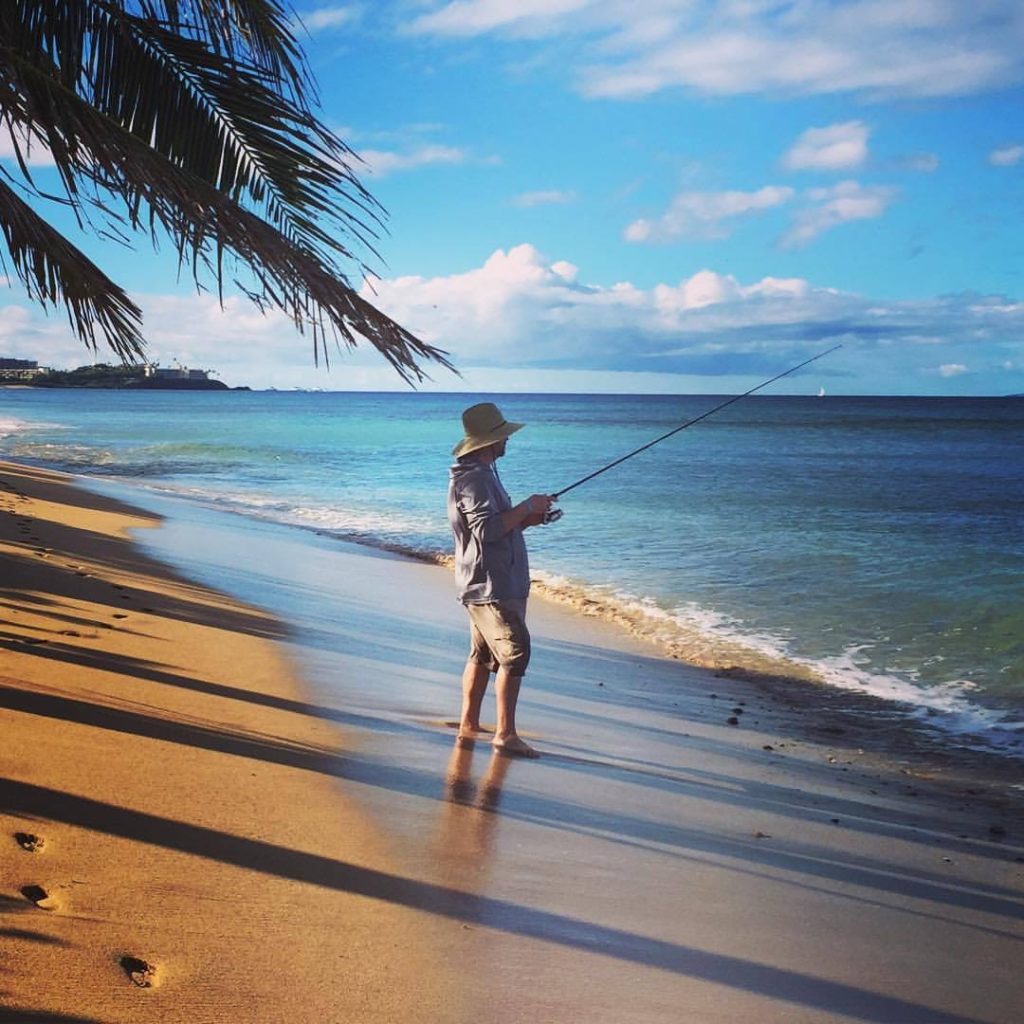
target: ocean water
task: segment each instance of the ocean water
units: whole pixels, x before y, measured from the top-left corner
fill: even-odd
[[[834,398],[752,396],[565,495],[561,522],[529,532],[532,573],[559,597],[652,637],[674,655],[697,664],[777,673],[874,694],[958,744],[1024,756],[1024,399]],[[445,498],[450,449],[460,437],[460,410],[484,396],[281,392],[147,393],[0,389],[0,455],[87,475],[125,479],[223,509],[433,558],[450,551]],[[719,402],[714,396],[492,395],[508,418],[529,424],[513,438],[498,470],[514,499],[536,492],[554,492]]]

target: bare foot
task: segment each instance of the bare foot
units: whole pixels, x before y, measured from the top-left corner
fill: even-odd
[[[540,757],[539,753],[518,736],[514,736],[503,740],[495,739],[492,744],[495,752],[507,756],[535,759]]]
[[[460,725],[458,729],[457,737],[456,741],[459,746],[466,747],[472,747],[475,740],[488,737],[494,732],[493,728],[478,724],[474,725]]]

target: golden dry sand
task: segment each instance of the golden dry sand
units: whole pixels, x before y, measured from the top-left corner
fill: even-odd
[[[335,726],[310,715],[279,646],[280,622],[187,580],[144,556],[127,539],[126,530],[156,524],[152,516],[80,490],[60,474],[0,463],[0,949],[0,1019],[123,1022],[275,1021],[443,1021],[464,1019],[431,940],[432,921],[418,911],[338,885],[339,873],[396,872],[390,851],[321,765],[346,755],[346,739]],[[315,884],[319,864],[335,872],[330,887]]]

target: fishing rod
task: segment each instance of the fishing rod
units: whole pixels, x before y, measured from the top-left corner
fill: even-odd
[[[584,477],[557,492],[553,493],[552,497],[556,502],[563,495],[638,454],[707,418],[724,408],[746,397],[791,374],[805,366],[841,348],[841,343],[827,349],[761,383],[741,394],[733,396],[700,415],[695,417]],[[544,518],[544,523],[553,523],[563,516],[563,510],[551,508]]]

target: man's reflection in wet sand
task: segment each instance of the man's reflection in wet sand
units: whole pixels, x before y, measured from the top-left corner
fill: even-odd
[[[445,787],[436,845],[437,862],[459,887],[479,890],[486,881],[488,865],[499,820],[498,810],[505,778],[512,760],[491,751],[490,744],[482,744],[480,750],[471,744],[454,746],[446,770]],[[474,758],[478,771],[483,771],[478,781],[473,778]]]

